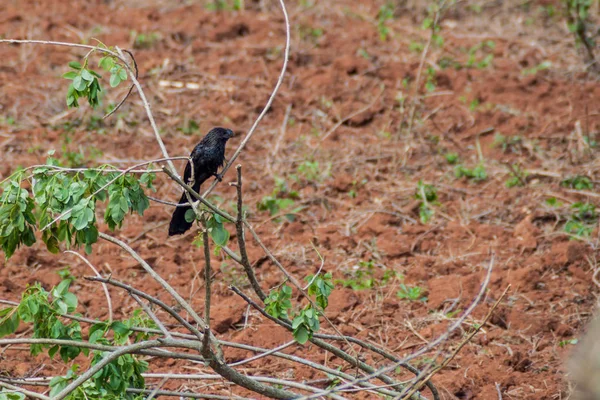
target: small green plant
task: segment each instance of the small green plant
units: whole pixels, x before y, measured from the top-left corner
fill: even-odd
[[[567,221],[564,227],[564,231],[574,236],[574,238],[584,238],[589,237],[598,224],[598,215],[596,211],[596,207],[594,204],[577,202],[572,205],[573,213]]]
[[[594,185],[590,178],[586,176],[582,176],[578,175],[579,176],[570,177],[565,179],[561,182],[561,186],[571,188],[577,190],[593,190]]]
[[[298,29],[298,33],[302,41],[307,41],[312,43],[316,45],[319,39],[323,36],[324,32],[323,28],[318,28],[306,25],[299,25]]]
[[[552,64],[550,61],[544,61],[539,64],[531,68],[524,69],[521,71],[522,75],[535,75],[539,72],[545,70],[547,70],[551,68]]]
[[[98,240],[98,223],[96,217],[96,202],[108,200],[103,218],[111,231],[121,226],[126,214],[136,212],[141,215],[150,206],[141,184],[146,184],[148,189],[152,189],[153,174],[143,174],[140,180],[130,174],[120,174],[111,171],[111,166],[102,166],[94,170],[71,173],[60,173],[55,168],[59,161],[49,156],[46,166],[35,168],[31,176],[20,170],[12,174],[2,186],[2,193],[0,197],[0,247],[4,252],[7,259],[11,257],[17,248],[22,245],[31,246],[36,240],[33,230],[45,228],[40,236],[50,252],[55,253],[60,251],[59,244],[63,242],[68,249],[72,245],[85,247],[86,252],[91,253],[91,245]]]
[[[15,119],[11,116],[3,116],[5,117],[0,116],[0,126],[4,126],[2,125],[9,126],[14,126],[15,124]]]
[[[234,0],[230,2],[226,0],[214,0],[206,4],[206,9],[212,11],[239,11],[244,10],[245,7],[244,0]]]
[[[383,287],[391,280],[395,278],[401,278],[402,275],[391,269],[387,269],[385,266],[376,264],[373,260],[368,261],[359,261],[359,263],[344,273],[345,277],[344,279],[337,279],[334,283],[340,284],[344,287],[348,287],[354,290],[364,290],[371,289],[375,287]],[[375,277],[375,267],[378,266],[384,269],[383,275],[380,280]]]
[[[453,153],[449,152],[444,155],[444,157],[446,160],[450,165],[454,165],[458,163],[460,160],[458,153]]]
[[[66,99],[66,103],[68,107],[79,107],[78,98],[86,98],[88,102],[94,109],[99,103],[99,96],[102,90],[100,84],[101,75],[90,68],[88,64],[89,53],[83,61],[83,65],[76,61],[69,62],[69,66],[73,71],[68,72],[63,75],[64,78],[72,81],[68,88]],[[102,57],[99,61],[99,67],[103,69],[111,74],[109,81],[110,86],[114,88],[127,79],[127,71],[117,58],[109,55]],[[111,49],[100,43],[99,47],[105,49]]]
[[[510,188],[518,186],[524,186],[526,182],[527,175],[527,171],[525,171],[517,164],[509,166],[509,177],[506,181],[505,184],[507,188]]]
[[[394,6],[392,2],[388,2],[382,5],[378,13],[377,18],[377,29],[379,33],[379,37],[381,41],[386,41],[390,34],[390,29],[387,25],[387,21],[388,21],[394,18]]]
[[[523,141],[521,137],[517,135],[513,136],[505,136],[500,133],[496,133],[494,136],[494,140],[492,146],[501,148],[504,153],[510,151],[515,153],[519,151],[522,145]]]
[[[189,136],[193,134],[197,134],[198,133],[200,128],[198,123],[194,120],[192,119],[187,121],[187,123],[176,129],[184,134],[184,135]]]
[[[478,163],[475,167],[471,169],[461,165],[456,166],[455,170],[455,174],[456,178],[460,178],[465,177],[476,182],[484,181],[488,178],[487,172],[483,163]]]
[[[293,173],[292,178],[298,181],[301,177],[307,181],[315,182],[313,181],[321,182],[325,179],[330,176],[331,167],[332,163],[328,162],[325,168],[321,168],[319,161],[312,161],[306,160],[300,164],[297,168],[297,175]]]
[[[294,190],[290,190],[285,180],[275,177],[275,188],[271,194],[263,197],[257,204],[257,209],[260,211],[269,211],[270,216],[275,216],[281,212],[287,210],[294,205],[299,196],[298,192]],[[305,207],[300,206],[290,211],[283,216],[289,221],[293,221],[295,219],[295,215]],[[278,222],[279,218],[274,221]]]
[[[292,289],[288,285],[284,284],[279,290],[272,290],[269,294],[265,300],[265,311],[270,315],[276,318],[281,318],[288,319],[288,311],[292,308],[291,297],[292,293]]]
[[[328,299],[334,287],[331,273],[326,273],[322,275],[312,276],[305,277],[305,281],[309,282],[308,291],[308,295],[312,297],[317,307],[316,309],[311,302],[292,316],[292,322],[293,336],[298,343],[303,344],[307,342],[320,328],[319,318],[328,306]],[[275,318],[280,318],[287,322],[288,315],[292,307],[291,299],[292,293],[292,289],[285,284],[279,288],[272,290],[265,300],[265,311]]]
[[[155,46],[156,43],[161,39],[161,35],[157,32],[139,33],[134,30],[130,34],[133,39],[133,47],[136,49],[149,49]]]
[[[416,199],[420,200],[419,209],[419,214],[421,222],[425,225],[433,216],[435,211],[432,206],[439,204],[438,200],[437,191],[434,186],[429,184],[425,184],[421,181],[419,181],[416,188],[415,197]]]
[[[563,340],[558,343],[559,347],[565,347],[569,345],[575,345],[578,343],[578,339],[576,338],[572,339]]]
[[[375,286],[374,270],[375,264],[373,261],[358,261],[360,262],[352,268],[353,269],[345,273],[346,278],[337,280],[335,281],[345,287],[349,287],[355,290],[361,290],[370,289]]]
[[[211,238],[216,245],[214,249],[215,254],[219,253],[221,248],[228,243],[230,236],[229,232],[224,225],[225,221],[219,214],[209,211],[205,207],[203,210],[208,214],[208,218],[206,218],[206,227]],[[196,215],[193,209],[190,209],[186,211],[185,217],[186,221],[191,222],[196,219]],[[203,233],[199,232],[193,243],[198,247],[202,247],[204,245],[203,240]]]
[[[586,62],[591,62],[595,61],[594,49],[596,45],[595,38],[590,32],[588,25],[589,21],[590,9],[594,3],[594,0],[563,0],[566,10],[566,18],[569,31],[574,34],[576,45],[580,46],[583,45],[586,50]]]
[[[436,70],[432,67],[430,66],[426,68],[425,73],[426,80],[425,81],[425,87],[428,92],[433,92],[435,89],[437,84],[436,75]]]
[[[472,68],[483,69],[488,68],[491,64],[494,58],[493,54],[488,54],[495,49],[495,41],[489,40],[478,44],[472,47],[468,51],[468,59],[465,65],[468,68]],[[477,57],[481,52],[486,53],[483,57]]]
[[[78,99],[82,97],[87,99],[90,106],[95,107],[99,104],[99,100],[98,95],[102,90],[98,79],[102,77],[98,73],[88,68],[85,62],[83,66],[78,62],[74,61],[69,63],[69,65],[74,71],[67,72],[63,76],[63,78],[73,80],[68,89],[66,103],[68,107],[79,107]]]
[[[425,289],[419,286],[408,286],[403,283],[400,285],[400,289],[397,293],[398,298],[412,301],[416,301],[427,302],[427,297],[422,295],[425,293]]]

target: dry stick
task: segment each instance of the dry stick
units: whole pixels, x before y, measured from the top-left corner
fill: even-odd
[[[162,332],[164,336],[168,338],[172,338],[172,336],[163,324],[157,317],[151,309],[151,308],[144,303],[137,295],[130,291],[130,296],[140,305],[145,312],[154,322],[159,328]]]
[[[288,104],[281,127],[280,128],[280,133],[270,154],[271,158],[270,162],[267,164],[270,166],[272,165],[277,154],[284,136],[285,136],[287,124],[292,107],[292,104]]]
[[[445,4],[445,0],[440,4],[439,8],[435,14],[434,19],[429,37],[421,56],[416,79],[415,83],[415,87],[411,107],[409,118],[409,123],[407,129],[407,134],[411,133],[414,121],[418,97],[417,96],[421,79],[422,72],[426,57],[433,39],[435,33],[434,30],[439,20],[441,10]]]
[[[370,374],[376,370],[365,363],[359,361],[358,354],[354,349],[354,348],[342,333],[337,328],[327,316],[324,313],[323,316],[337,334],[341,340],[346,342],[350,348],[355,354],[354,360],[349,354],[342,350],[321,340],[313,338],[311,340],[312,343],[326,350],[331,352],[357,368],[361,369]],[[318,307],[308,295],[297,280],[292,276],[274,256],[266,246],[262,242],[250,224],[244,219],[245,226],[246,225],[259,245],[271,260],[303,295],[304,295],[316,310]],[[395,382],[390,378],[384,375],[378,379],[380,379],[388,384],[394,384]]]
[[[193,318],[196,323],[204,329],[207,327],[207,324],[192,308],[161,276],[157,274],[147,262],[142,258],[129,246],[124,242],[118,239],[100,232],[99,236],[103,239],[117,245],[126,251],[143,267],[146,272],[166,290],[189,315]]]
[[[334,375],[346,380],[353,380],[353,376],[342,372],[336,369],[329,368],[317,363],[312,362],[299,357],[294,356],[284,353],[280,353],[278,350],[285,348],[298,343],[294,340],[276,348],[268,351],[264,348],[265,352],[245,360],[230,365],[233,366],[238,366],[261,358],[267,356],[272,355],[302,364],[323,372],[329,375]],[[393,396],[398,394],[398,392],[390,390],[368,383],[360,383],[361,388],[357,390],[365,390],[380,393],[389,396]],[[250,347],[248,350],[252,350]]]
[[[222,346],[237,348],[260,353],[259,355],[230,365],[231,366],[238,366],[255,360],[263,357],[271,355],[302,364],[332,375],[348,380],[353,379],[353,376],[341,372],[310,361],[302,358],[277,351],[296,343],[296,341],[291,341],[275,349],[266,349],[240,343],[221,341]],[[170,314],[180,318],[178,314],[159,300],[154,298],[127,285],[111,279],[91,277],[86,277],[87,280],[105,282],[124,289],[133,294],[136,293],[150,301],[160,306]],[[150,356],[177,358],[206,363],[204,358],[186,353],[162,352],[158,350],[143,350],[137,353]],[[61,341],[48,343],[44,340],[44,344],[76,345],[102,351],[112,351],[117,347],[100,345],[90,345],[85,342],[75,342]],[[369,383],[365,383],[360,386],[363,386],[368,390],[374,390],[389,396],[399,393],[386,390],[381,390],[376,386]],[[60,316],[82,322],[95,324],[99,321],[81,317],[66,314]],[[155,334],[162,334],[161,330],[155,329],[131,327],[132,331]],[[172,332],[173,336],[194,340],[198,340],[196,336],[177,332]],[[19,305],[17,303],[0,299],[0,303],[12,305]],[[26,339],[20,339],[19,343],[7,343],[10,344],[24,344]],[[179,322],[186,327],[187,321],[178,319]],[[330,337],[335,340],[342,340],[336,336]],[[384,352],[383,355],[391,356]],[[330,335],[318,335],[321,336],[332,336]],[[359,342],[361,340],[353,339]],[[0,341],[0,345],[4,344]]]
[[[287,386],[316,393],[320,389],[307,385],[292,381],[290,381],[264,376],[252,376],[252,378],[259,382],[265,382],[283,386]],[[222,379],[223,376],[211,374],[162,374],[159,373],[155,374],[146,374],[146,376],[155,377],[167,377],[170,379],[186,379],[209,380]],[[342,400],[346,398],[333,394],[331,397],[335,399]]]
[[[147,300],[157,305],[162,308],[183,326],[195,335],[195,339],[204,340],[204,335],[196,328],[182,317],[170,307],[158,299],[128,285],[110,278],[85,277],[86,280],[102,282],[118,287]],[[157,332],[162,333],[162,330]]]
[[[214,346],[217,348],[218,356],[212,352],[211,347],[206,345],[201,346],[201,353],[212,369],[226,379],[240,386],[260,394],[275,398],[283,399],[294,398],[298,396],[297,394],[283,390],[266,386],[246,376],[241,374],[226,364],[222,359],[222,353],[219,342],[214,337],[210,331],[205,329],[204,337],[210,337]],[[134,292],[141,297],[154,302],[160,306],[172,315],[190,331],[197,334],[198,338],[204,343],[206,343],[199,332],[182,318],[168,306],[156,299],[132,287],[110,279],[91,277],[86,277],[87,280],[106,281],[105,282]],[[107,236],[109,241],[113,242],[118,240],[107,235],[100,233],[101,237]],[[141,259],[137,253],[131,249],[136,260]],[[185,309],[188,304],[183,300],[184,304],[178,303]],[[196,341],[193,348],[197,350],[199,346]],[[180,342],[167,339],[162,340],[176,343]],[[200,318],[194,313],[193,317]],[[146,261],[142,260],[143,264]]]
[[[209,344],[208,341],[210,329],[210,317],[211,295],[211,270],[210,257],[211,259],[210,251],[209,236],[207,227],[206,218],[202,215],[202,232],[205,263],[204,275],[205,283],[205,304],[204,317],[207,324],[205,330],[203,346],[203,352],[207,352]]]
[[[406,369],[412,373],[418,376],[422,372],[420,370],[407,363],[402,362],[402,360],[383,350],[383,349],[371,344],[350,336],[345,336],[346,340],[359,345],[362,347],[382,356],[387,359],[391,361],[401,363],[400,366]],[[435,386],[429,381],[427,381],[426,384],[433,396],[433,400],[440,400],[439,394]],[[322,334],[318,334],[316,333],[312,336],[320,339],[335,340],[340,341],[343,339],[334,335]]]
[[[313,396],[303,397],[302,400],[312,399],[329,393],[335,391],[343,390],[359,382],[363,382],[377,377],[382,374],[388,373],[392,371],[403,363],[406,363],[414,358],[418,357],[434,348],[446,340],[453,331],[457,329],[472,312],[479,303],[488,286],[491,276],[495,259],[493,252],[486,276],[481,285],[480,290],[474,300],[461,316],[441,335],[436,339],[416,352],[406,357],[402,360],[391,364],[378,370],[374,373],[364,377],[359,378],[352,382],[324,391],[318,395]]]
[[[225,166],[221,172],[222,176],[229,169],[245,147],[249,140],[250,140],[258,125],[264,117],[271,106],[282,83],[285,76],[286,71],[289,58],[290,46],[290,24],[284,0],[279,0],[280,5],[285,19],[286,36],[286,40],[283,65],[277,82],[265,106],[246,135],[229,161]],[[214,188],[219,183],[215,180],[207,190],[203,193],[202,197],[206,197]]]
[[[427,375],[424,379],[420,379],[420,382],[417,382],[407,394],[402,396],[402,400],[410,399],[411,394],[418,390],[423,386],[424,382],[428,381],[438,372],[449,364],[463,347],[474,337],[487,322],[491,317],[492,314],[495,310],[510,288],[512,286],[509,284],[488,312],[483,321],[480,325],[469,334],[467,336],[456,348],[441,364],[432,369]]]
[[[242,187],[242,166],[238,164],[236,167],[237,171],[237,181],[236,185],[237,193],[237,205],[236,232],[240,254],[240,263],[244,269],[254,291],[263,302],[267,297],[257,280],[247,254],[244,226],[243,206]]]
[[[169,156],[163,141],[161,137],[152,113],[150,107],[140,83],[137,79],[135,72],[130,68],[128,68],[128,72],[131,79],[133,83],[136,87],[141,100],[154,133],[157,142],[163,154],[164,158],[168,159],[167,160],[167,164],[173,173],[178,174],[171,160],[170,162]],[[118,46],[114,46],[120,56],[124,58],[122,51]]]
[[[113,313],[111,297],[106,284],[102,283],[102,286],[106,296],[109,313],[109,323],[112,323],[113,319]],[[95,267],[84,257],[78,253],[70,250],[66,250],[65,253],[73,254],[83,260],[96,275],[97,277],[101,277],[101,276]]]
[[[160,389],[168,380],[168,378],[166,377],[164,378],[163,378],[161,382],[153,389],[145,400],[152,400],[157,394],[157,393]]]
[[[56,339],[42,339],[20,338],[18,339],[0,339],[0,346],[19,344],[32,344],[53,345],[86,348],[94,350],[110,352],[117,350],[119,348],[115,346],[93,344],[88,342],[80,341]],[[135,351],[134,353],[153,357],[174,358],[183,359],[205,363],[205,361],[202,357],[190,354],[173,352],[156,349],[152,349],[150,350],[143,350]],[[178,347],[198,350],[198,345],[197,341],[183,340],[178,340],[173,347]]]
[[[34,398],[46,400],[51,400],[50,397],[31,391],[3,382],[0,381],[0,387],[3,387],[12,391],[22,393],[30,397],[30,398]],[[7,394],[5,393],[8,393],[3,391],[2,393]]]
[[[148,102],[144,92],[137,78],[137,64],[132,54],[128,52],[134,61],[135,70],[129,65],[121,49],[116,46],[116,53],[112,51],[95,46],[68,43],[62,42],[35,40],[24,40],[2,39],[1,38],[0,43],[26,43],[37,44],[54,45],[70,47],[84,48],[105,53],[117,58],[122,62],[126,68],[133,83],[137,89],[155,136],[155,138],[163,154],[165,160],[173,173],[177,174],[176,170],[170,158],[163,142],[156,124]]]

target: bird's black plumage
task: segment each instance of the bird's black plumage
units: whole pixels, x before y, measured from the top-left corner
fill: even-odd
[[[193,160],[194,172],[194,179],[192,187],[198,193],[201,185],[208,179],[213,176],[220,177],[217,173],[218,169],[224,164],[225,158],[225,147],[227,140],[233,136],[233,132],[229,129],[217,127],[211,130],[195,147],[189,157]],[[169,228],[169,236],[182,234],[192,227],[193,222],[186,221],[185,214],[192,207],[188,205],[184,207],[177,207],[173,213]],[[185,169],[183,179],[185,183],[190,184],[192,177],[192,171],[190,163],[188,162]],[[183,193],[178,204],[188,204],[187,198],[185,193]]]

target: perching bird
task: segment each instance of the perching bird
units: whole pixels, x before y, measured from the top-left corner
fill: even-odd
[[[208,179],[213,176],[220,180],[221,176],[217,172],[219,168],[225,163],[225,148],[226,142],[235,134],[229,129],[217,127],[211,130],[196,146],[189,157],[193,160],[194,170],[194,179],[192,187],[194,191],[199,192],[200,186]],[[193,222],[186,221],[185,214],[192,207],[188,205],[183,207],[177,207],[173,213],[169,228],[169,236],[182,234],[191,228]],[[190,184],[192,178],[190,162],[188,162],[185,169],[183,179],[186,184]],[[179,204],[184,204],[188,203],[185,191],[180,198]]]

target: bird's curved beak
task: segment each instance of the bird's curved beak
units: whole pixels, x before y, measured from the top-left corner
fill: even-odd
[[[234,137],[235,135],[233,131],[231,129],[227,129],[228,138]]]

